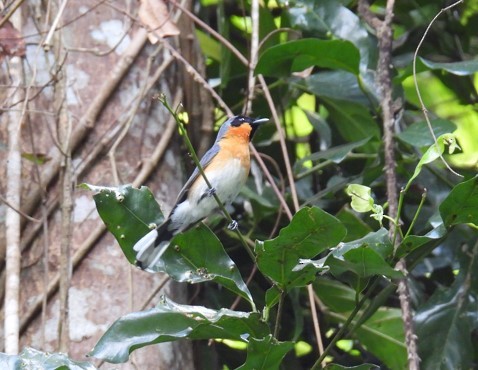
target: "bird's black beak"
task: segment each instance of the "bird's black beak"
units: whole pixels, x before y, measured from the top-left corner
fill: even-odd
[[[251,141],[253,137],[255,133],[260,124],[270,121],[269,120],[268,118],[260,118],[258,119],[254,119],[251,124],[252,130],[250,134],[249,138]]]

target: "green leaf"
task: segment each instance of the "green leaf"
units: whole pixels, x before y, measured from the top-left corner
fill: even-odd
[[[420,121],[413,124],[409,126],[403,131],[396,136],[404,142],[417,147],[421,147],[428,146],[433,144],[433,139],[426,121]],[[452,122],[448,120],[442,119],[435,119],[430,122],[432,126],[436,137],[438,137],[446,133],[450,133],[456,130],[456,125]]]
[[[345,140],[349,142],[355,142],[369,137],[380,138],[380,131],[377,123],[371,115],[368,109],[362,105],[355,103],[338,100],[322,97],[321,99],[323,102],[335,124],[335,126]]]
[[[98,192],[94,196],[98,213],[110,232],[114,235],[127,259],[130,263],[134,264],[136,253],[133,249],[134,244],[153,227],[160,224],[163,219],[163,215],[159,206],[156,202],[152,193],[146,186],[139,189],[134,188],[129,185],[123,186],[117,188],[101,187],[86,184],[81,187]]]
[[[475,59],[463,61],[447,63],[434,62],[423,58],[420,58],[423,63],[429,68],[435,70],[437,69],[444,70],[450,73],[460,76],[466,76],[475,74],[478,70],[478,59]]]
[[[371,188],[363,185],[357,184],[349,184],[346,189],[346,194],[352,198],[351,205],[352,209],[359,213],[363,213],[368,212],[373,210],[374,200],[371,195]]]
[[[475,177],[456,185],[451,191],[447,197],[442,203],[439,208],[440,213],[446,227],[449,227],[457,224],[470,223],[478,226],[478,176]]]
[[[198,283],[206,281],[213,281],[223,286],[242,297],[251,303],[253,310],[255,310],[255,306],[250,292],[243,280],[237,267],[225,251],[221,243],[214,233],[205,224],[200,224],[199,226],[185,233],[179,234],[172,239],[170,247],[165,251],[158,265],[154,268],[158,271],[167,273],[170,277],[179,282]]]
[[[360,57],[359,53],[353,44],[347,41],[337,40],[300,39],[273,46],[265,50],[259,59],[255,69],[255,74],[260,74],[279,77],[288,76],[294,72],[299,72],[312,66],[316,66],[325,68],[342,69],[357,74]]]
[[[404,238],[401,242],[397,249],[395,254],[398,259],[405,256],[417,249],[425,246],[430,244],[428,243],[438,243],[446,234],[446,230],[443,224],[441,223],[438,225],[424,236],[418,235],[409,235]]]
[[[420,339],[418,342],[421,361],[421,368],[425,370],[460,369],[472,369],[473,351],[473,338],[472,331],[478,327],[478,244],[475,244],[474,248],[459,254],[460,266],[459,273],[450,288],[438,289],[428,301],[418,309],[414,317],[417,335]]]
[[[279,342],[271,335],[261,339],[251,338],[247,350],[247,358],[245,363],[235,370],[271,370],[278,369],[281,363],[283,358],[294,346],[294,342]]]
[[[403,323],[400,310],[392,308],[380,307],[373,315],[358,328],[354,330],[352,336],[371,353],[378,358],[389,368],[393,370],[401,370],[406,368],[407,362],[407,355],[404,336]],[[355,291],[338,282],[323,279],[319,279],[314,285],[315,291],[321,300],[330,310],[325,311],[326,315],[330,318],[343,324],[347,319],[351,310],[355,307],[356,297]],[[357,321],[360,316],[360,313],[353,322]],[[371,303],[368,300],[365,307]]]
[[[316,207],[304,207],[295,214],[289,225],[281,230],[277,238],[265,241],[256,241],[257,264],[260,271],[276,282],[281,289],[286,291],[294,286],[304,286],[314,280],[316,270],[311,266],[299,271],[293,271],[301,258],[313,258],[326,249],[336,245],[344,238],[346,231],[343,225],[336,218]]]
[[[375,53],[376,47],[366,28],[360,18],[349,9],[336,0],[301,0],[287,5],[291,25],[320,37],[329,37],[332,35],[336,38],[350,41],[360,50],[361,62],[361,67],[371,66],[375,64]]]
[[[37,370],[95,370],[96,368],[93,364],[86,362],[78,362],[72,360],[62,353],[45,353],[29,347],[25,347],[19,355],[9,355],[0,353],[0,369],[17,370]]]
[[[368,233],[372,232],[372,228],[361,219],[357,215],[357,214],[347,207],[343,207],[335,216],[340,220],[347,230],[347,234],[344,242],[352,241],[363,237]]]
[[[423,165],[430,163],[434,161],[445,153],[445,144],[449,149],[449,154],[452,154],[456,148],[459,148],[454,135],[448,133],[444,134],[437,138],[437,142],[429,147],[420,160],[415,169],[414,173],[409,180],[405,188],[405,192],[409,188],[414,179],[418,176],[422,169]]]
[[[173,341],[184,338],[188,338],[193,340],[218,338],[248,341],[252,338],[262,338],[270,334],[268,326],[260,318],[260,314],[234,311],[226,309],[214,310],[199,306],[193,306],[177,304],[168,299],[163,297],[162,302],[152,309],[128,314],[116,321],[101,338],[89,355],[113,363],[127,362],[130,353],[138,348],[157,343]]]
[[[337,71],[323,71],[313,74],[297,82],[304,87],[307,91],[317,96],[356,103],[367,106],[370,104],[370,99],[363,93],[363,87],[359,85],[359,80],[356,75],[346,71]]]

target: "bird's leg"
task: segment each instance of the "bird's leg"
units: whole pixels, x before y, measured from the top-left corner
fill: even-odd
[[[236,220],[232,220],[230,224],[226,227],[230,230],[236,230],[238,227],[238,222]]]

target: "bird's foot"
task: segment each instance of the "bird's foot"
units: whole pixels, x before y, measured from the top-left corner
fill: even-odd
[[[230,224],[226,227],[230,230],[236,230],[238,227],[238,222],[236,220],[232,220]]]
[[[209,188],[206,192],[205,194],[207,195],[205,196],[212,197],[216,194],[216,190],[213,186],[212,188]]]

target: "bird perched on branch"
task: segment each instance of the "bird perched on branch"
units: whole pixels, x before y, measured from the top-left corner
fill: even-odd
[[[174,235],[186,231],[205,218],[219,207],[214,196],[215,194],[223,204],[230,204],[235,198],[244,184],[248,176],[250,168],[250,158],[249,143],[259,125],[269,120],[267,118],[255,119],[239,115],[228,119],[221,127],[214,144],[205,154],[199,162],[211,186],[209,187],[197,167],[182,189],[172,210],[168,217],[163,223],[140,239],[134,246],[136,253],[136,263],[140,268],[151,271],[169,245],[170,241]]]

